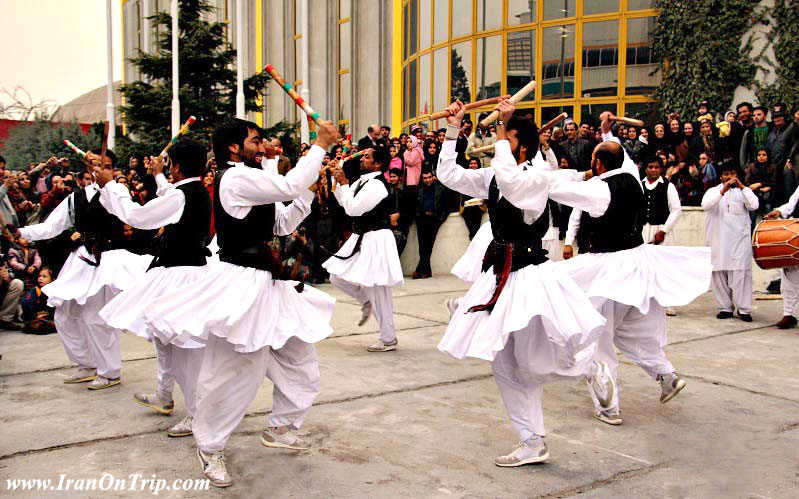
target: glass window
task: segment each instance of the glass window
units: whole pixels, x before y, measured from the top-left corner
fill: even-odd
[[[541,125],[545,124],[556,117],[560,114],[565,111],[571,118],[573,115],[573,106],[553,106],[551,107],[543,107],[541,110]],[[563,126],[563,121],[562,119],[556,126]]]
[[[409,55],[410,32],[409,19],[409,5],[406,4],[403,8],[403,60],[407,59]]]
[[[409,63],[409,97],[410,99],[408,107],[410,113],[413,113],[411,117],[415,116],[417,107],[418,97],[418,91],[417,68],[418,60],[415,59]]]
[[[619,0],[583,0],[583,14],[588,15],[615,12],[619,12]]]
[[[584,23],[583,30],[582,93],[583,97],[590,97],[616,95],[618,82],[618,20]]]
[[[574,52],[575,48],[574,25],[549,27],[543,30],[543,43],[542,80],[542,99],[570,98],[574,96]]]
[[[350,94],[351,87],[350,83],[351,79],[351,75],[348,73],[339,75],[339,106],[338,121],[351,120],[351,105]]]
[[[434,0],[434,44],[445,40],[448,38],[449,1],[450,0]]]
[[[657,68],[657,63],[652,60],[652,45],[653,41],[652,34],[656,17],[628,19],[626,75],[626,95],[649,95],[660,85],[661,75]]]
[[[452,0],[452,38],[456,38],[462,36],[472,33],[473,0]]]
[[[448,81],[449,83],[448,72],[447,47],[436,50],[433,54],[433,111],[443,110],[448,104],[447,94],[448,90]]]
[[[409,118],[408,106],[410,101],[409,96],[409,86],[408,79],[409,65],[403,68],[403,121],[407,121]]]
[[[635,10],[650,9],[654,8],[654,0],[628,0],[628,10]]]
[[[642,103],[626,103],[624,112],[627,117],[643,120],[647,124],[652,124],[657,123],[661,116],[657,108],[657,103],[651,102],[646,102]]]
[[[420,42],[419,49],[423,50],[431,46],[431,13],[430,0],[419,0],[419,24]]]
[[[420,57],[419,62],[419,114],[422,115],[429,114],[432,112],[430,104],[431,86],[431,81],[430,54],[429,53]]]
[[[508,0],[508,12],[507,25],[512,26],[530,23],[536,21],[537,8],[537,4],[536,0]]]
[[[475,100],[480,100],[500,95],[501,67],[501,60],[496,55],[501,53],[502,47],[501,35],[479,38],[476,41],[476,63],[475,74],[477,95]]]
[[[513,95],[531,80],[535,79],[535,59],[536,35],[535,30],[526,30],[528,31],[513,32],[507,33],[506,76],[506,81],[507,93]],[[535,97],[535,91],[525,97],[522,101],[532,101]]]
[[[576,16],[576,0],[544,0],[544,20],[548,20],[572,17]]]
[[[610,111],[616,115],[617,109],[617,105],[614,103],[610,103],[592,104],[590,103],[581,105],[581,122],[585,122],[592,123],[596,125],[600,123],[599,117],[602,112]]]
[[[451,59],[451,85],[450,98],[452,101],[459,99],[465,103],[471,102],[471,78],[472,72],[471,45],[471,41],[466,41],[452,46]]]
[[[416,53],[418,49],[418,0],[410,0],[409,4],[410,8],[409,15],[409,21],[410,25],[409,30],[409,55]]]
[[[501,2],[494,0],[477,0],[477,31],[484,31],[498,29],[502,27],[502,11]]]

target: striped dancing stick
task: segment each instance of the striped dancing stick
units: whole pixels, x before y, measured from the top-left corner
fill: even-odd
[[[86,156],[86,152],[77,147],[77,146],[70,141],[66,139],[65,138],[64,143],[67,147],[68,147],[76,154],[82,158]]]
[[[162,151],[160,155],[165,156],[174,143],[176,143],[181,136],[187,133],[189,128],[196,120],[195,116],[190,116],[187,120],[181,127],[176,135],[172,137],[170,141]]]
[[[299,95],[291,84],[287,83],[277,70],[271,64],[267,64],[264,69],[273,79],[294,101],[305,113],[307,116],[317,124],[319,125],[320,117],[301,96]]]

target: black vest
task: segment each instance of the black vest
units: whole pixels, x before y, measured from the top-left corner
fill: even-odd
[[[393,196],[388,195],[379,202],[374,208],[360,216],[352,218],[353,232],[357,234],[363,234],[367,232],[390,228],[389,215],[395,211],[395,201]],[[391,192],[390,187],[382,173],[373,178],[361,183],[353,192],[353,197],[357,195],[364,187],[368,182],[375,181],[381,182],[389,193]]]
[[[798,202],[794,209],[789,218],[799,218],[799,204]]]
[[[603,180],[608,184],[611,196],[610,203],[605,213],[597,218],[588,216],[588,252],[595,253],[605,253],[634,248],[643,244],[642,232],[643,224],[643,218],[641,214],[644,210],[645,202],[644,194],[637,178],[624,172],[604,179]]]
[[[200,181],[193,181],[174,187],[184,193],[185,203],[182,215],[178,222],[166,226],[161,237],[158,254],[150,267],[202,266],[206,264],[206,258],[210,253],[206,247],[210,238],[211,201],[207,190]]]
[[[651,190],[646,187],[648,180],[644,178],[642,185],[645,198],[644,210],[642,211],[643,222],[652,225],[663,225],[666,221],[669,215],[668,199],[667,196],[668,185],[667,181],[660,182]]]
[[[220,199],[220,187],[222,178],[230,168],[226,168],[218,173],[215,180],[214,198],[213,207],[220,261],[236,265],[270,271],[276,279],[280,271],[280,265],[269,244],[273,238],[273,228],[275,221],[275,204],[269,204],[253,206],[247,216],[242,219],[233,218],[223,208]]]
[[[95,192],[92,198],[88,200],[85,188],[81,188],[73,194],[74,205],[70,207],[74,210],[74,229],[81,234],[80,242],[88,251],[96,256],[105,251],[122,248],[125,244],[124,233],[124,223],[118,218],[107,211],[100,202],[100,191]]]

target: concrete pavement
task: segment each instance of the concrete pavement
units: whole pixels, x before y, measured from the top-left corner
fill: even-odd
[[[487,362],[453,360],[435,349],[446,325],[445,299],[462,294],[468,286],[454,278],[442,276],[422,281],[410,281],[395,290],[395,319],[400,343],[398,352],[369,354],[364,347],[377,336],[374,319],[358,329],[359,307],[329,286],[321,286],[339,299],[334,317],[334,336],[318,344],[323,389],[302,430],[315,447],[304,453],[267,449],[257,441],[271,405],[271,386],[266,380],[244,421],[228,443],[227,460],[235,485],[225,490],[159,492],[166,497],[660,497],[688,498],[743,497],[799,497],[799,381],[793,369],[799,357],[799,330],[780,331],[770,326],[781,317],[781,301],[755,301],[754,323],[714,319],[715,307],[710,292],[669,319],[669,358],[688,380],[687,389],[666,405],[658,403],[659,385],[636,366],[623,361],[621,372],[623,426],[611,427],[591,419],[592,404],[583,383],[553,383],[545,388],[545,414],[551,458],[547,464],[511,469],[495,468],[492,459],[513,449],[516,439],[505,414]],[[174,416],[162,417],[132,402],[132,393],[154,387],[155,363],[153,346],[131,335],[123,336],[123,385],[96,393],[80,385],[63,385],[62,380],[72,369],[57,337],[0,333],[0,423],[0,492],[7,497],[143,497],[151,491],[9,491],[6,479],[100,478],[104,472],[123,479],[134,473],[167,480],[202,478],[191,438],[169,439],[163,431],[185,415],[178,391]]]

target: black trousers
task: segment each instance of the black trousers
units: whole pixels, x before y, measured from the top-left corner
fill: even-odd
[[[483,212],[480,206],[463,207],[462,217],[469,233],[469,240],[472,240],[480,228]]]
[[[431,215],[421,215],[416,218],[418,240],[419,244],[419,254],[420,258],[416,270],[418,274],[432,275],[430,260],[437,233],[439,228],[439,224],[435,217]]]

